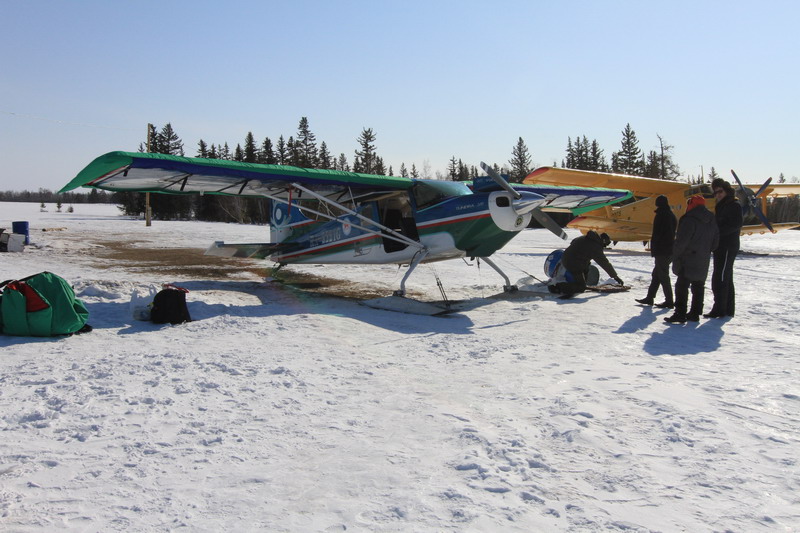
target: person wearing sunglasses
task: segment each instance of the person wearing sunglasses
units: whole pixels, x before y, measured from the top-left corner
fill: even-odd
[[[717,178],[712,181],[712,190],[716,199],[715,217],[719,232],[719,245],[713,253],[713,267],[711,285],[714,301],[711,311],[703,316],[707,318],[716,318],[733,317],[735,313],[735,291],[733,277],[733,264],[740,247],[740,233],[743,222],[742,208],[736,199],[735,192],[730,183],[721,178]]]

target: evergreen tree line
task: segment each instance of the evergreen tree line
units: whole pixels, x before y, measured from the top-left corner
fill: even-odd
[[[318,143],[306,117],[301,117],[296,134],[288,137],[282,135],[274,142],[269,136],[258,142],[250,131],[242,142],[231,149],[229,143],[211,144],[200,138],[194,157],[231,160],[250,163],[271,164],[357,172],[380,175],[394,175],[392,167],[387,168],[376,147],[376,133],[370,128],[363,128],[357,139],[357,145],[351,164],[344,152],[335,157],[324,141]],[[559,165],[565,168],[627,174],[660,179],[677,180],[681,172],[674,160],[674,147],[657,134],[658,148],[646,153],[639,148],[639,139],[629,123],[621,132],[620,149],[611,153],[610,162],[600,144],[584,135],[568,138],[565,157]],[[183,219],[196,218],[201,220],[264,224],[270,219],[267,199],[211,195],[180,195],[152,194],[151,199],[151,210],[156,219]],[[158,131],[153,125],[148,125],[148,141],[139,145],[139,151],[184,156],[185,152],[182,141],[169,122]],[[512,158],[503,166],[494,165],[496,171],[507,176],[510,182],[520,182],[535,168],[530,152],[523,139],[519,137],[511,152]],[[462,159],[453,156],[449,161],[445,175],[436,173],[436,178],[460,181],[474,179],[483,173],[474,166],[464,164]],[[138,193],[114,193],[111,198],[126,215],[142,215],[145,210],[145,195]],[[409,168],[402,162],[399,171],[400,176],[413,178],[432,177],[421,174],[414,163]],[[708,182],[719,176],[712,166],[708,176],[688,177],[691,183]],[[777,211],[784,214],[790,208],[782,207]],[[786,181],[781,174],[779,182]]]
[[[45,188],[41,188],[36,191],[22,190],[24,191],[0,191],[0,201],[5,202],[35,202],[39,203],[68,204],[107,203],[112,202],[112,194],[106,191],[95,189],[91,189],[89,193],[72,191],[64,193],[57,193]]]

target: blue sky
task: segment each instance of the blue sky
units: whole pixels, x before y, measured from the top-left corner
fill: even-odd
[[[169,121],[184,142],[186,155],[195,155],[197,141],[234,146],[251,130],[258,141],[296,134],[300,117],[307,116],[313,133],[335,154],[344,153],[351,164],[362,127],[376,131],[378,153],[398,174],[400,165],[444,172],[452,155],[476,167],[480,161],[506,164],[519,137],[523,138],[537,167],[562,162],[568,137],[585,136],[598,141],[607,158],[620,147],[621,131],[630,122],[644,151],[657,148],[659,134],[669,144],[684,175],[714,168],[728,178],[731,167],[747,182],[762,181],[770,176],[800,177],[798,78],[800,74],[800,3],[788,1],[496,1],[310,1],[141,1],[137,2],[0,0],[0,190],[59,189],[96,156],[112,150],[137,151],[149,121],[160,128]]]

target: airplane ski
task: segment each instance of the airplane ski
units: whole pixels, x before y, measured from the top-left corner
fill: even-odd
[[[362,305],[376,309],[406,313],[411,314],[431,316],[442,316],[456,311],[446,306],[407,298],[403,296],[394,295],[392,296],[360,301]]]
[[[227,244],[222,241],[215,241],[204,253],[204,255],[222,257],[250,258],[263,259],[278,251],[287,250],[287,245],[279,243],[251,243]]]

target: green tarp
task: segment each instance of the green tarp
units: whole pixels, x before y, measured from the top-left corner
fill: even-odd
[[[76,333],[85,327],[89,314],[84,304],[76,298],[73,290],[63,278],[48,272],[43,272],[23,279],[6,282],[0,295],[0,332],[8,335],[25,336],[38,336],[43,337]]]

